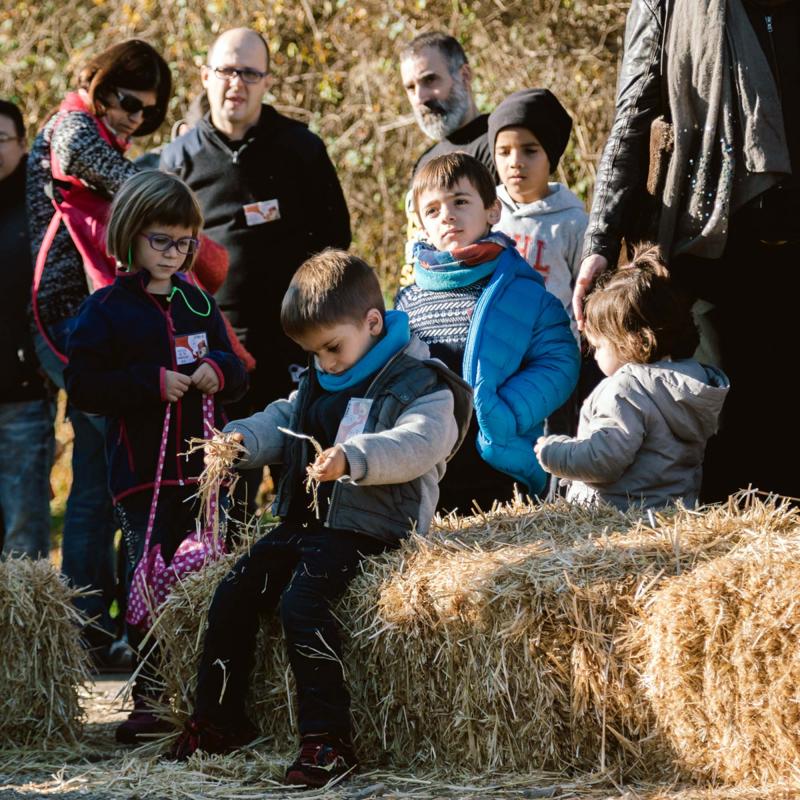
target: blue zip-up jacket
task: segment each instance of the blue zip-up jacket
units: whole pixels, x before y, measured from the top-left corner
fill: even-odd
[[[241,361],[233,354],[221,314],[211,298],[180,275],[173,276],[172,285],[179,288],[166,309],[145,288],[150,275],[145,270],[117,277],[113,285],[93,293],[83,304],[67,349],[69,363],[64,374],[70,401],[83,411],[108,416],[106,443],[110,489],[115,501],[138,491],[152,490],[165,414],[164,376],[167,369],[191,375],[203,361],[216,371],[221,388],[215,395],[215,426],[220,429],[227,423],[221,404],[239,399],[247,389],[247,375]],[[201,451],[185,458],[189,438],[203,436],[202,394],[192,386],[172,410],[162,485],[182,485],[195,482],[203,468]],[[204,354],[192,355],[185,337],[204,333],[208,350]]]
[[[541,494],[548,479],[533,451],[534,442],[543,434],[543,421],[568,399],[579,378],[580,356],[567,315],[560,301],[545,289],[543,279],[519,254],[512,245],[499,255],[497,267],[475,306],[465,347],[463,377],[473,387],[475,412],[479,428],[477,447],[482,458],[492,467],[513,477],[532,495]]]

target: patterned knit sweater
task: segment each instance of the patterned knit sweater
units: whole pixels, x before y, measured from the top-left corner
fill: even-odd
[[[488,277],[471,285],[450,290],[433,292],[424,290],[415,284],[402,288],[396,297],[396,308],[409,314],[410,329],[429,346],[432,356],[441,360],[458,375],[462,375],[464,353],[470,321],[476,303],[489,281]]]
[[[66,114],[52,132],[58,114],[48,121],[35,139],[28,160],[27,193],[27,211],[32,257],[35,261],[54,211],[53,205],[47,192],[52,184],[51,149],[64,173],[78,178],[102,195],[110,198],[138,168],[99,136],[96,124],[89,114],[75,110]],[[38,306],[42,322],[48,326],[74,316],[89,291],[81,257],[66,229],[62,223],[50,248],[38,293]]]

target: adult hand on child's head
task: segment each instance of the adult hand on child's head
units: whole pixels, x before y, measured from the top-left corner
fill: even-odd
[[[593,254],[588,256],[582,261],[578,277],[576,281],[572,300],[573,310],[579,331],[584,329],[584,317],[583,310],[585,299],[596,278],[608,268],[608,261],[603,255]]]
[[[192,381],[189,377],[180,373],[169,370],[165,370],[164,377],[164,393],[165,397],[168,402],[176,402],[182,398],[191,385]]]
[[[209,395],[216,393],[220,388],[220,382],[217,373],[209,364],[204,362],[195,371],[191,377],[191,383],[195,385],[200,392]]]
[[[321,482],[336,480],[346,474],[348,466],[346,457],[343,450],[338,447],[333,447],[325,450],[319,454],[310,468],[310,472],[313,478]]]

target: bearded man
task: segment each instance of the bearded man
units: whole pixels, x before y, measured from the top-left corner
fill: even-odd
[[[427,32],[415,37],[400,53],[400,65],[402,80],[418,126],[435,143],[422,154],[414,166],[414,174],[428,161],[438,156],[456,151],[466,152],[482,162],[499,183],[487,137],[488,114],[479,114],[472,93],[472,73],[463,49],[455,38],[442,32]]]

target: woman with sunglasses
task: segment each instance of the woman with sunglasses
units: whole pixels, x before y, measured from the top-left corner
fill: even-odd
[[[29,158],[26,190],[31,244],[35,267],[33,310],[37,327],[36,350],[45,372],[63,389],[66,345],[80,306],[91,292],[113,281],[115,266],[103,247],[102,230],[110,201],[121,185],[139,169],[124,155],[133,136],[146,136],[162,125],[171,93],[171,76],[166,62],[151,46],[137,39],[113,45],[88,61],[79,72],[76,91],[69,93],[35,138]],[[84,640],[99,669],[123,665],[129,650],[114,640],[114,624],[108,612],[115,595],[113,536],[115,530],[104,449],[105,418],[80,412],[70,404],[68,412],[74,433],[72,462],[73,481],[67,504],[62,547],[62,571],[74,586],[90,586],[97,593],[77,599],[75,604],[93,623],[84,630]]]

